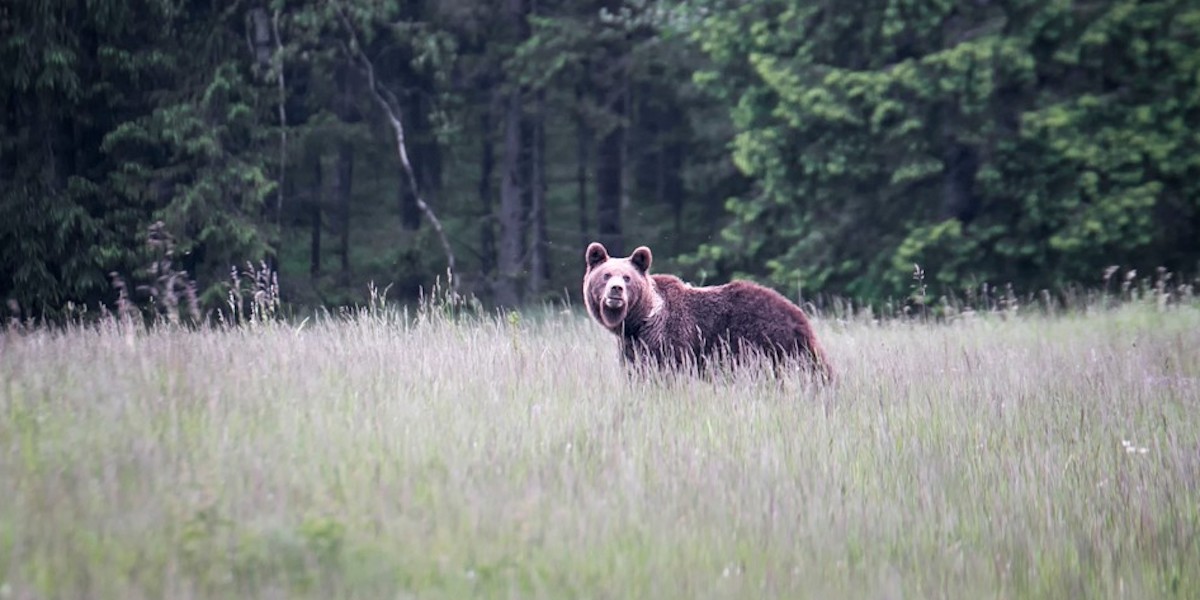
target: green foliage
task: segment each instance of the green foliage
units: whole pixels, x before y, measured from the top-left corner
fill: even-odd
[[[1194,132],[1200,120],[1200,84],[1194,75],[1200,56],[1195,40],[1200,11],[1187,2],[1110,2],[1079,9],[1063,3],[856,2],[817,6],[779,0],[713,10],[694,34],[715,65],[695,79],[718,97],[733,99],[731,109],[738,131],[732,146],[737,166],[755,179],[756,192],[729,200],[732,219],[719,241],[702,248],[690,261],[700,267],[765,276],[777,285],[839,292],[870,299],[901,293],[915,262],[927,269],[937,283],[951,289],[985,281],[1010,281],[1027,288],[1098,279],[1107,264],[1195,268],[1200,210],[1200,140]]]
[[[150,224],[162,219],[177,241],[186,266],[209,286],[208,299],[217,298],[214,274],[223,274],[236,259],[266,255],[261,216],[264,199],[273,191],[274,181],[263,145],[272,132],[269,108],[261,100],[261,84],[249,78],[249,64],[243,60],[245,8],[181,7],[173,2],[108,1],[52,9],[51,3],[17,2],[0,14],[0,60],[6,64],[0,85],[12,102],[0,128],[0,209],[6,217],[0,225],[0,294],[28,314],[52,314],[68,301],[91,303],[112,299],[109,273],[127,276],[150,261],[143,239]]]
[[[1109,265],[1190,273],[1200,264],[1200,9],[1182,0],[1035,1],[859,0],[838,3],[706,0],[561,0],[513,5],[477,0],[185,3],[163,0],[108,0],[72,3],[18,0],[0,10],[0,214],[0,298],[27,315],[54,315],[67,306],[113,301],[112,272],[129,278],[153,260],[144,243],[148,226],[161,220],[178,245],[178,265],[197,281],[209,308],[223,305],[229,268],[266,260],[279,274],[284,302],[310,305],[362,303],[370,281],[410,300],[444,274],[444,261],[399,169],[395,134],[367,85],[361,55],[371,59],[378,88],[393,97],[404,125],[408,158],[459,259],[459,282],[486,299],[497,280],[496,236],[516,230],[521,250],[506,245],[507,279],[530,283],[529,300],[542,301],[578,287],[580,245],[603,233],[654,246],[658,266],[702,283],[749,276],[785,289],[838,294],[876,302],[908,293],[913,263],[925,270],[934,293],[1010,282],[1022,290],[1095,282]],[[502,224],[497,198],[506,180],[510,210]],[[504,110],[516,91],[517,112]]]
[[[154,207],[152,215],[164,221],[179,241],[181,254],[203,253],[195,274],[211,284],[202,295],[210,304],[224,295],[214,283],[243,257],[261,257],[267,253],[261,218],[268,196],[275,191],[275,183],[268,170],[267,151],[270,129],[263,127],[265,110],[253,86],[233,63],[223,63],[212,70],[211,79],[198,81],[197,89],[139,119],[124,123],[104,139],[104,150],[129,157],[111,176],[112,188],[132,204]]]

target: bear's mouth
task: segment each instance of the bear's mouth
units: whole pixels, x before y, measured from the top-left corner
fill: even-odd
[[[622,308],[625,304],[624,299],[619,297],[611,297],[611,296],[604,299],[603,303],[606,308],[613,309],[618,309]]]

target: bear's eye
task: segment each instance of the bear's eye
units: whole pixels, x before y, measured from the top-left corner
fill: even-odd
[[[605,280],[606,281],[610,279],[612,275],[608,273],[606,273],[605,275],[604,273],[603,280]]]
[[[630,280],[630,276],[626,275],[624,276],[623,277],[624,281],[628,283]]]

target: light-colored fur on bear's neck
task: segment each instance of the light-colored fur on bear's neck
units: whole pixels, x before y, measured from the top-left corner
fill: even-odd
[[[643,296],[648,296],[649,304],[649,310],[642,314],[638,314],[632,311],[627,314],[618,327],[610,329],[624,339],[633,335],[639,338],[644,338],[648,336],[656,336],[661,331],[663,324],[665,302],[656,283],[653,275],[646,273],[645,278],[647,285]]]
[[[636,317],[636,325],[633,329],[637,338],[645,341],[656,340],[661,336],[664,329],[667,316],[664,311],[666,303],[655,277],[674,277],[669,275],[654,275],[647,273],[645,277],[647,282],[646,294],[649,296],[650,308],[645,314]],[[619,333],[622,337],[629,338],[631,332],[627,329],[625,323],[631,323],[629,314]]]
[[[646,318],[648,320],[658,315],[661,311],[665,303],[665,301],[659,293],[656,283],[651,275],[647,274],[646,276],[649,283],[649,292],[651,295],[651,310],[647,313]]]

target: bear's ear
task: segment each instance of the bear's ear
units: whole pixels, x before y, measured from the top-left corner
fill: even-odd
[[[593,242],[588,247],[585,254],[586,267],[590,269],[597,265],[604,262],[610,258],[605,247],[601,244],[597,242]]]
[[[630,257],[630,260],[634,266],[644,273],[649,270],[652,260],[652,254],[649,248],[645,246],[641,246],[634,250],[634,251]]]

